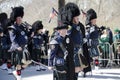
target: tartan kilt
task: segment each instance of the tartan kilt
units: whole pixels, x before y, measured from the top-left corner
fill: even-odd
[[[75,67],[80,67],[81,65],[80,66],[80,61],[78,55],[78,53],[76,52],[74,52],[74,61]]]
[[[93,46],[95,47],[91,47],[89,50],[91,58],[92,57],[94,57],[99,56],[99,52],[97,46]]]
[[[88,64],[87,60],[83,54],[83,51],[80,52],[82,53],[77,52],[73,52],[76,53],[74,55],[74,59],[75,67],[78,67],[85,68],[89,65]]]
[[[22,62],[22,57],[23,53],[22,55],[23,51],[13,51],[11,55],[11,59],[12,63],[11,61],[12,65],[16,65],[15,66],[17,65],[21,65],[22,64],[21,60]]]
[[[37,61],[37,62],[41,61],[41,57],[42,53],[41,55],[41,49],[33,49],[32,54],[33,60]]]

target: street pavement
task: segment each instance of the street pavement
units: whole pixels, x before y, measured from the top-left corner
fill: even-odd
[[[79,79],[77,80],[120,80],[120,69],[116,68],[117,69],[113,69],[107,68],[109,69],[96,69],[92,70],[92,72],[87,73],[87,77],[85,78],[82,77],[82,72],[79,73]],[[52,71],[48,70],[44,71],[36,71],[34,66],[30,66],[28,67],[22,71],[22,80],[53,80],[52,75]],[[0,69],[0,80],[15,80],[14,76],[12,75],[8,75],[7,71],[5,70]]]

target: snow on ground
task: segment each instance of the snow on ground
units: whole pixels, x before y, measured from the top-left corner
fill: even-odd
[[[116,68],[118,69],[102,69],[94,70],[91,72],[87,73],[87,77],[85,78],[82,77],[81,73],[79,73],[79,79],[77,80],[120,80],[120,69]],[[29,67],[22,71],[22,78],[23,76],[22,80],[41,80],[39,79],[46,80],[53,80],[52,75],[52,71],[47,70],[45,71],[38,71],[40,72],[35,71],[35,67],[31,66],[32,67]],[[14,80],[14,79],[13,75],[9,75],[8,76],[7,71],[3,70],[0,69],[0,80]]]

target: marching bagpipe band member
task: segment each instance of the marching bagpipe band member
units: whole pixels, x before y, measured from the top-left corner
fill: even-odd
[[[3,69],[7,69],[8,70],[8,74],[11,74],[12,73],[11,66],[12,68],[11,61],[11,54],[12,53],[8,52],[8,50],[10,47],[11,43],[10,38],[7,31],[9,30],[7,30],[8,22],[8,18],[6,13],[1,13],[0,16],[1,30],[2,30],[1,35],[1,48],[2,52],[3,56],[2,54],[4,64],[0,67]],[[7,62],[7,66],[6,64]]]
[[[49,36],[50,38],[49,31],[47,29],[43,29],[43,33],[44,43],[43,50],[42,50],[45,55],[43,55],[43,58],[42,63],[46,65],[48,64],[48,55],[47,57],[48,53],[49,43]]]
[[[89,71],[91,70],[90,63],[89,57],[90,58],[88,50],[86,43],[87,41],[85,35],[85,29],[84,25],[80,22],[79,21],[80,10],[79,9],[77,5],[73,3],[67,3],[65,6],[65,7],[62,12],[63,14],[62,16],[61,14],[62,21],[67,24],[71,26],[71,29],[68,31],[70,36],[71,36],[72,39],[74,44],[74,55],[75,71],[75,75],[74,80],[77,80],[78,78],[78,73],[84,69],[85,68],[87,68],[86,72],[87,70]]]
[[[7,14],[5,13],[0,13],[0,28],[1,34],[2,35],[4,31],[3,30],[3,29],[5,25],[6,24],[4,24],[7,18]],[[0,63],[1,61],[0,65],[1,63],[1,68],[4,69],[8,68],[5,66],[7,66],[5,62],[2,57],[3,56],[2,51],[2,45],[0,48]],[[1,39],[0,41],[1,43]],[[1,37],[2,37],[3,36],[1,36]]]
[[[12,73],[11,66],[12,68],[11,61],[11,53],[9,52],[8,51],[11,45],[11,43],[10,38],[8,34],[4,34],[2,30],[1,35],[1,45],[2,55],[3,53],[2,57],[5,63],[3,64],[2,69],[7,69],[8,70],[8,74],[12,74]],[[7,66],[4,64],[7,63]]]
[[[12,64],[15,65],[16,69],[17,70],[12,73],[15,75],[15,76],[17,80],[21,80],[21,70],[23,66],[25,63],[23,62],[24,60],[22,61],[23,56],[23,52],[25,48],[27,45],[28,39],[26,31],[26,29],[22,24],[21,26],[22,22],[22,19],[24,15],[24,8],[21,6],[17,7],[12,8],[12,11],[10,17],[11,22],[13,25],[8,27],[8,31],[10,36],[10,39],[12,43],[10,48],[9,51],[10,52],[12,52]]]
[[[34,61],[39,62],[41,63],[42,61],[42,56],[46,55],[45,54],[45,53],[44,49],[45,51],[44,44],[44,39],[43,30],[43,26],[42,21],[38,21],[40,20],[36,21],[35,21],[32,26],[33,26],[35,30],[32,42],[33,48],[32,54],[33,58]],[[45,70],[45,68],[40,65],[36,65],[36,70],[38,71]]]
[[[62,25],[58,25],[58,27],[56,27],[57,32],[58,30],[59,35],[58,35],[50,41],[49,45],[50,47],[48,55],[48,61],[49,69],[53,69],[54,70],[53,75],[53,80],[74,80],[74,70],[75,72],[74,67],[73,52],[73,43],[72,43],[70,38],[68,34],[67,36],[67,33],[68,25],[64,24],[60,24]]]
[[[105,28],[104,26],[99,27],[96,25],[97,13],[96,14],[95,10],[91,9],[89,9],[86,14],[86,23],[85,21],[86,26],[88,29],[87,33],[88,32],[87,36],[88,38],[88,43],[87,43],[89,48],[89,52],[92,59],[93,58],[95,66],[95,69],[98,69],[99,62],[98,58],[99,54],[98,48],[99,42],[99,40],[98,40],[100,36],[101,36],[103,31]]]
[[[25,55],[23,56],[28,55],[26,57],[28,58],[23,58],[23,61],[26,65],[27,63],[26,67],[29,63],[30,65],[32,57],[31,54],[32,56],[32,50],[33,44],[32,46],[32,41],[34,34],[34,27],[31,26],[33,25],[31,25],[25,21],[20,24],[23,26],[28,39],[27,41],[27,45],[24,50]]]
[[[88,50],[90,54],[90,62],[94,61],[93,60],[92,57],[94,57],[98,56],[99,52],[98,54],[98,50],[97,47],[99,43],[98,38],[103,34],[103,30],[107,29],[106,28],[105,26],[98,27],[96,24],[96,20],[97,16],[96,12],[92,9],[90,9],[85,13],[82,9],[82,13],[86,16],[85,26],[86,24],[86,31],[85,35],[87,39],[88,43],[87,41]],[[95,59],[95,63],[98,63],[98,59]],[[86,72],[86,70],[84,69],[85,74]],[[89,71],[88,69],[87,73]],[[94,64],[97,65],[99,64]]]
[[[89,30],[88,33],[87,37],[88,35],[88,47],[89,45],[90,56],[93,57],[99,56],[99,53],[97,47],[99,44],[98,38],[100,37],[100,30],[98,26],[96,24],[97,14],[93,9],[89,9],[86,14],[86,22],[85,23]]]

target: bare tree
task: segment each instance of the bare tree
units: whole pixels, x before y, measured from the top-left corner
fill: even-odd
[[[58,0],[58,10],[60,13],[60,7],[61,9],[64,5],[65,7],[65,0]],[[59,25],[60,18],[59,14],[58,17],[58,23]]]
[[[60,8],[64,6],[65,4],[65,0],[58,0],[58,10],[59,12]]]
[[[102,2],[102,0],[99,1],[98,12],[98,16],[100,14],[100,10]]]

